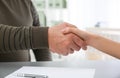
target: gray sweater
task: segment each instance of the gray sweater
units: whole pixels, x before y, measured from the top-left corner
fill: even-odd
[[[28,27],[24,26],[20,27],[15,27],[6,25],[0,24],[0,52],[3,53],[10,53],[14,51],[20,50],[33,49],[37,49],[46,48],[47,50],[48,46],[48,43],[47,38],[48,38],[47,34],[48,28],[46,27]],[[42,34],[43,32],[44,34],[44,35]]]
[[[0,0],[0,61],[29,61],[30,59],[29,49],[44,49],[48,49],[48,28],[46,27],[36,27],[32,28],[31,26],[33,25],[34,19],[32,11],[31,13],[32,4],[31,0]],[[44,58],[46,58],[45,56]]]

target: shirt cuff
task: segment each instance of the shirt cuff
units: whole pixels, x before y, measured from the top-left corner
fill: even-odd
[[[32,40],[33,46],[32,44],[33,49],[47,48],[49,48],[48,43],[48,27],[34,27],[32,30]]]

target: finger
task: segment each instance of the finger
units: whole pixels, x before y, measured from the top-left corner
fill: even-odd
[[[67,51],[66,53],[62,53],[63,56],[67,56],[69,53]]]
[[[68,53],[73,54],[74,52],[74,51],[71,47],[70,50],[70,52]]]
[[[87,46],[81,48],[84,50],[87,50]]]
[[[86,46],[86,44],[84,40],[83,40],[79,37],[75,35],[74,35],[73,39],[72,39],[75,44],[79,46],[77,47],[82,47]]]
[[[85,32],[81,30],[80,30],[77,28],[66,27],[66,28],[62,30],[62,33],[65,34],[73,33],[80,37],[81,39],[85,40],[85,34],[87,34],[87,32]]]
[[[68,34],[70,34],[72,32],[73,34],[73,31],[75,35],[76,33],[78,37],[79,35],[79,38],[73,38],[75,39],[75,43],[80,46],[81,46],[83,50],[87,50],[87,42],[86,44],[84,33],[83,36],[84,36],[83,38],[81,34],[79,34],[80,32],[83,33],[81,30],[74,28],[68,28],[68,27],[64,29],[63,32],[63,33]],[[77,31],[76,32],[76,30],[77,30]],[[78,32],[79,33],[77,33],[77,32]],[[87,39],[87,38],[86,37],[86,39]],[[84,41],[84,42],[83,43],[83,41]]]
[[[62,55],[67,56],[69,54],[75,53],[74,52],[74,50],[73,49],[68,47],[65,52],[62,52]]]
[[[75,31],[75,28],[65,27],[67,28],[65,28],[61,31],[65,34],[74,33],[75,34],[77,33],[73,31]]]
[[[85,43],[83,43],[81,47],[82,47],[83,50],[87,50],[87,44]]]
[[[85,41],[85,34],[84,36],[85,32],[80,30],[76,28],[70,28],[69,27],[65,28],[62,32],[65,34],[68,34],[73,33],[77,35],[78,36],[80,37],[78,38],[73,38],[75,39],[75,43],[79,46],[81,46],[83,50],[87,50],[87,43]],[[87,39],[87,38],[86,37],[86,39]],[[83,41],[84,41],[84,42],[83,43]]]
[[[78,51],[82,48],[81,47],[77,45],[76,45],[74,42],[71,46],[72,49],[76,51]]]
[[[70,50],[69,47],[65,47],[67,48],[63,48],[59,53],[64,56],[67,56],[68,55]]]
[[[80,47],[84,50],[87,50],[87,46],[86,42],[79,38],[80,37],[75,36],[73,39],[74,43]]]
[[[64,22],[65,25],[69,27],[76,28],[78,28],[76,26],[66,22]]]
[[[75,43],[74,43],[73,39],[70,46],[70,48],[76,51],[79,51],[81,47],[79,46]]]

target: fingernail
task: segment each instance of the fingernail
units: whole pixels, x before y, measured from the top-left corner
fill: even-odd
[[[82,47],[83,50],[87,50],[87,47]]]

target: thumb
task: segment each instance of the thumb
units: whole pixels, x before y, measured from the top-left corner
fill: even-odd
[[[70,27],[67,27],[63,29],[62,32],[63,34],[67,34],[72,33],[72,31]]]

